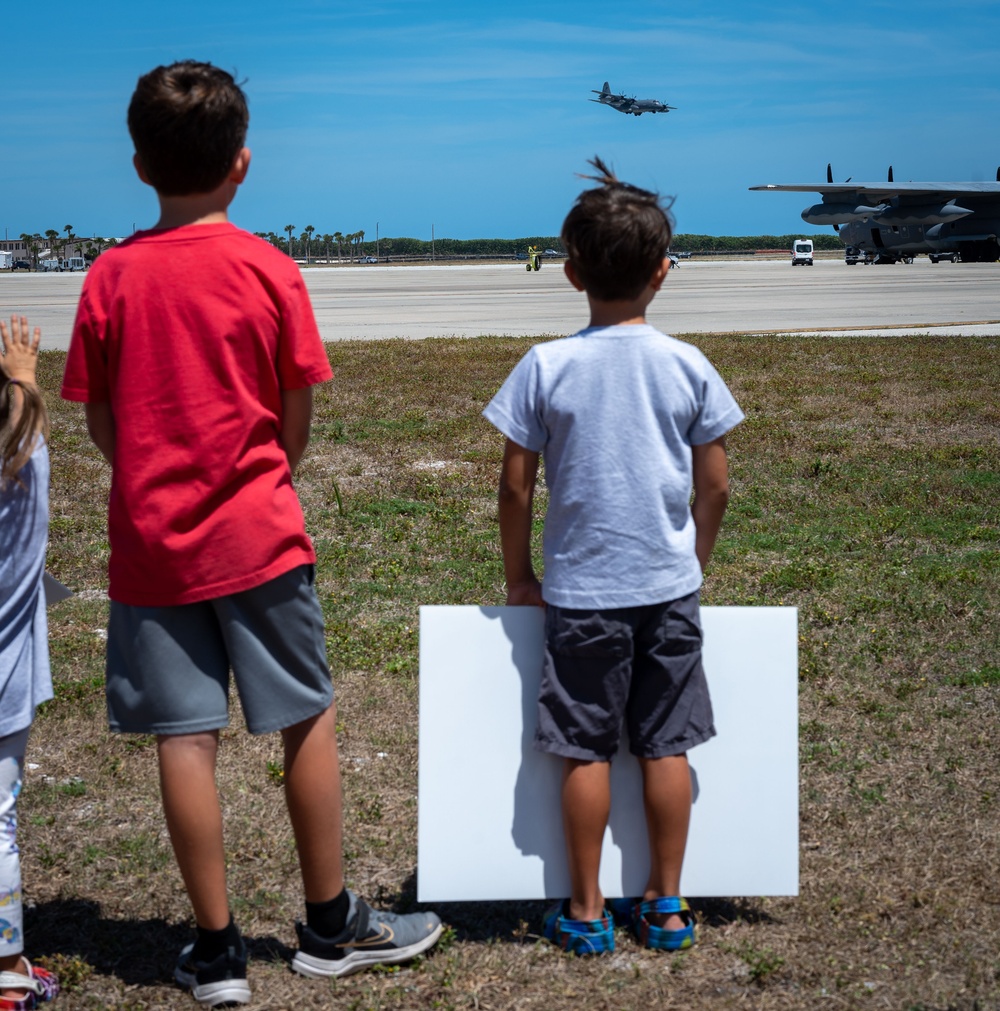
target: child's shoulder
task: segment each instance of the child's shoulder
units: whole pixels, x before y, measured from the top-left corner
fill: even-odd
[[[106,250],[95,261],[88,279],[113,281],[137,271],[147,277],[168,279],[179,273],[190,275],[192,270],[209,285],[220,269],[239,264],[247,265],[258,274],[276,279],[301,277],[298,265],[282,251],[263,238],[239,228],[229,222],[139,231]]]
[[[533,345],[529,353],[540,360],[553,363],[561,361],[605,359],[610,360],[620,359],[626,353],[649,359],[669,360],[698,367],[709,360],[696,346],[666,333],[648,323],[605,326],[590,326],[567,336]]]

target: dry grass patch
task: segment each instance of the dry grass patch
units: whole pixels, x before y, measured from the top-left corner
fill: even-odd
[[[702,940],[692,952],[669,959],[648,954],[623,934],[614,957],[576,961],[538,941],[542,904],[451,904],[439,910],[453,928],[438,950],[412,967],[328,984],[295,978],[285,964],[301,904],[293,843],[283,810],[278,737],[250,738],[237,717],[221,748],[220,771],[235,912],[252,942],[251,981],[259,1008],[801,1008],[987,1009],[1000,1006],[1000,910],[994,892],[1000,874],[997,621],[1000,560],[1000,355],[994,338],[785,338],[728,336],[695,338],[728,380],[749,417],[730,437],[734,497],[703,597],[708,604],[795,604],[800,615],[802,889],[799,899],[698,900]],[[314,439],[297,481],[319,557],[318,579],[338,691],[349,882],[367,896],[404,911],[415,903],[418,606],[423,603],[499,603],[503,599],[494,496],[502,442],[478,413],[531,341],[509,338],[337,344],[329,348],[338,378],[317,394]],[[53,410],[51,571],[82,594],[50,613],[56,699],[41,711],[31,741],[21,820],[30,949],[59,968],[69,985],[59,1004],[68,1008],[192,1007],[170,982],[174,957],[189,933],[189,913],[159,811],[155,750],[151,740],[108,735],[102,696],[107,471],[87,442],[79,409],[56,400],[64,355],[46,353],[41,374]]]

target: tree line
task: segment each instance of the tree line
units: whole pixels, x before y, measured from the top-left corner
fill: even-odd
[[[430,240],[405,237],[381,237],[376,241],[366,236],[366,231],[322,233],[309,224],[296,235],[296,226],[290,223],[280,230],[283,234],[272,231],[260,231],[253,233],[291,256],[309,263],[318,260],[329,262],[353,262],[374,254],[381,258],[512,257],[525,254],[529,246],[563,252],[559,236],[531,236],[520,238],[438,239]],[[790,249],[793,240],[803,237],[802,232],[783,235],[717,236],[689,233],[678,233],[673,236],[672,250],[699,253],[732,253],[768,249]],[[118,238],[77,237],[71,224],[61,230],[50,229],[42,233],[23,233],[19,236],[32,258],[33,266],[37,267],[39,254],[48,248],[52,257],[63,258],[68,247],[73,246],[91,263],[105,249],[117,244]],[[837,234],[808,234],[817,250],[841,250],[842,244]]]
[[[380,237],[376,243],[362,231],[351,233],[316,234],[316,229],[309,225],[296,237],[294,224],[282,229],[288,236],[282,236],[272,231],[255,233],[295,258],[310,262],[320,259],[330,262],[334,259],[352,261],[366,256],[419,258],[444,257],[513,257],[526,252],[529,246],[563,252],[559,236],[531,236],[510,239],[498,238],[457,239],[441,238],[431,240],[408,237]],[[804,237],[802,233],[779,235],[717,236],[678,232],[673,238],[672,249],[678,251],[725,253],[750,252],[757,250],[790,249],[793,240]],[[808,234],[817,250],[839,250],[844,247],[836,234]]]
[[[117,244],[119,240],[115,238],[89,237],[80,237],[75,234],[72,225],[64,225],[62,236],[57,229],[49,229],[42,233],[20,233],[19,237],[31,259],[32,265],[37,268],[40,255],[47,251],[50,258],[62,259],[66,257],[68,248],[72,246],[78,252],[74,255],[81,255],[91,263],[105,249]]]

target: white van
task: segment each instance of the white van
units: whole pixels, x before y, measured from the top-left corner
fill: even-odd
[[[40,261],[38,269],[43,272],[57,272],[62,270],[62,262],[58,259],[44,259]]]
[[[62,261],[61,268],[64,271],[86,271],[87,265],[84,257],[70,257]]]
[[[798,239],[793,241],[791,261],[792,265],[813,265],[813,241],[808,239]]]

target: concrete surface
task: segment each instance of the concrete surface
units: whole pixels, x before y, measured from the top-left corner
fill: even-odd
[[[840,260],[817,261],[813,267],[791,267],[787,260],[687,261],[672,271],[649,313],[648,320],[666,332],[678,334],[725,332],[959,333],[1000,335],[1000,264],[935,264],[921,257],[913,265],[847,266]],[[587,324],[587,300],[565,280],[559,261],[547,261],[538,272],[527,272],[523,265],[415,266],[378,265],[308,268],[304,273],[324,340],[449,336],[566,334]],[[0,316],[18,311],[43,328],[44,347],[66,349],[84,274],[0,274]]]

